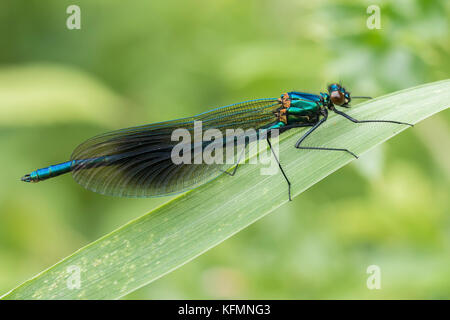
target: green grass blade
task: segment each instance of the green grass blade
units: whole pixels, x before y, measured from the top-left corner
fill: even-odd
[[[113,299],[121,297],[181,266],[287,202],[287,186],[281,174],[266,176],[260,175],[260,165],[242,165],[234,177],[223,175],[212,182],[179,196],[149,213],[127,224],[83,248],[4,295],[3,299]],[[387,119],[416,123],[448,107],[450,99],[450,79],[401,91],[360,104],[346,111],[357,119]],[[280,155],[283,166],[292,183],[292,194],[297,195],[325,177],[354,159],[346,153],[296,150],[293,146],[304,130],[290,130],[280,137]],[[322,146],[344,147],[361,154],[402,131],[408,127],[391,124],[354,124],[341,117],[332,114],[328,122],[306,141],[309,145]],[[71,278],[70,266],[78,266],[81,271],[81,285],[79,289],[69,289],[68,282]]]

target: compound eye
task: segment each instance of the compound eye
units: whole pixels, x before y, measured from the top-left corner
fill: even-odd
[[[334,104],[339,105],[343,105],[345,102],[345,97],[343,93],[339,91],[332,91],[330,95],[331,102]]]

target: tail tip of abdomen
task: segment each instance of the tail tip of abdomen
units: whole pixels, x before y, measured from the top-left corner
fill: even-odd
[[[21,179],[20,177],[20,181],[27,182],[39,182],[40,180],[35,178],[37,177],[32,173],[24,175]]]
[[[24,175],[22,178],[21,176],[21,181],[26,182],[33,182],[34,180],[32,179],[30,174],[28,174]]]

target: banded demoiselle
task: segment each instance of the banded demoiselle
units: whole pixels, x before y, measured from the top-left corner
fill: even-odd
[[[355,123],[363,123],[382,122],[413,126],[407,123],[390,120],[357,120],[342,111],[338,110],[336,106],[348,108],[352,98],[349,92],[341,85],[335,83],[329,85],[326,93],[314,94],[294,91],[282,94],[280,98],[271,98],[251,100],[214,109],[191,117],[123,129],[96,136],[84,142],[75,149],[69,161],[33,171],[20,179],[26,182],[37,182],[71,172],[75,180],[86,189],[106,195],[126,197],[150,197],[174,194],[196,187],[209,181],[223,173],[233,176],[239,165],[239,158],[236,164],[175,164],[170,157],[176,141],[172,141],[171,136],[174,130],[181,128],[193,131],[195,121],[201,121],[203,130],[216,129],[224,132],[228,129],[240,128],[244,130],[251,128],[258,130],[277,130],[281,133],[293,128],[310,127],[308,131],[302,135],[294,146],[299,149],[344,152],[357,158],[353,152],[344,148],[301,146],[304,140],[327,120],[329,110]],[[275,153],[273,154],[288,185],[289,200],[291,201],[290,182]],[[270,141],[271,135],[266,136],[269,147],[273,151]],[[234,167],[232,173],[226,171]],[[355,98],[371,98],[369,97],[352,97]]]

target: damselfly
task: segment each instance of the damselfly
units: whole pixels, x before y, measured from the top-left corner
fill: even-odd
[[[171,154],[177,142],[172,140],[172,133],[177,129],[194,130],[194,122],[202,121],[202,130],[217,129],[224,133],[228,129],[236,129],[277,130],[281,133],[293,128],[310,127],[299,139],[294,147],[298,149],[345,152],[356,158],[353,152],[344,148],[302,146],[303,141],[327,120],[329,110],[355,123],[382,122],[413,126],[404,122],[389,120],[357,120],[340,110],[336,106],[348,108],[352,98],[349,92],[339,84],[330,84],[326,93],[314,94],[294,91],[282,94],[280,98],[256,99],[222,107],[191,117],[128,128],[107,133],[89,139],[76,148],[69,161],[33,171],[20,179],[26,182],[37,182],[71,172],[75,180],[86,189],[106,195],[129,197],[150,197],[168,195],[194,188],[211,180],[223,173],[233,176],[239,165],[240,157],[235,164],[219,163],[208,164],[204,163],[174,163]],[[289,200],[291,200],[290,182],[275,153],[273,154],[288,185]],[[271,135],[269,133],[265,138],[272,152]],[[200,149],[206,148],[209,142],[204,142]],[[195,149],[194,145],[190,143],[190,148]],[[352,97],[369,99],[371,97]],[[231,173],[226,171],[234,167]]]

